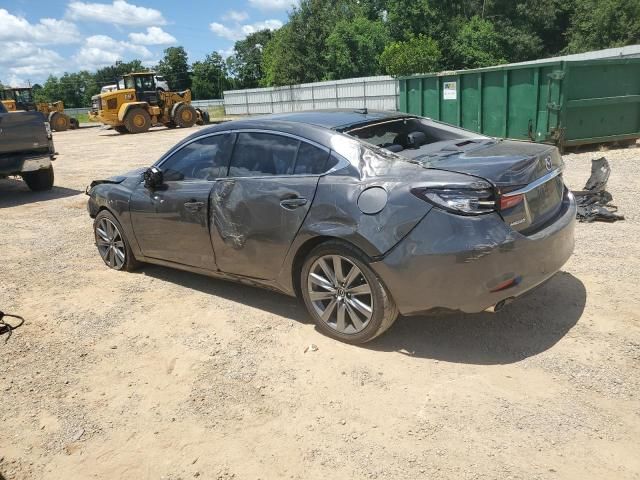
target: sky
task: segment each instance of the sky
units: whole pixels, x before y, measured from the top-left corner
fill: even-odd
[[[147,66],[156,65],[163,55],[163,50],[170,46],[184,46],[191,62],[199,60],[216,50],[225,57],[231,53],[235,42],[253,32],[264,28],[277,29],[286,21],[287,13],[296,0],[199,0],[193,1],[157,0],[0,0],[0,83],[18,86],[44,82],[48,76],[85,70],[94,71],[99,68],[113,64],[118,60],[127,61],[140,58]]]

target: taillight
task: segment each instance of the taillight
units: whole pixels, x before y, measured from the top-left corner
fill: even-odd
[[[516,194],[518,195],[504,196],[506,195],[501,196],[499,202],[499,206],[500,210],[506,210],[511,208],[521,203],[524,198],[524,194]]]
[[[435,205],[451,212],[466,215],[479,215],[493,212],[495,209],[495,203],[492,190],[488,189],[479,189],[439,188],[414,188],[410,190],[414,195]]]

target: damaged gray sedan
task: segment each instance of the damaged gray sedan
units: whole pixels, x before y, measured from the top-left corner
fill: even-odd
[[[336,110],[283,114],[236,121],[202,129],[178,143],[149,168],[91,183],[88,211],[94,220],[96,246],[107,267],[129,271],[143,261],[271,288],[302,299],[318,328],[329,336],[350,343],[368,342],[388,329],[400,314],[415,315],[438,307],[474,313],[498,308],[553,276],[569,258],[574,247],[575,201],[562,180],[563,163],[556,147],[487,137],[424,118],[398,113]]]

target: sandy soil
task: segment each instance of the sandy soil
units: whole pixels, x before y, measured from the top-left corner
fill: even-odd
[[[0,180],[0,309],[25,316],[26,322],[6,343],[0,337],[0,477],[7,479],[307,479],[640,479],[640,206],[640,148],[605,151],[613,167],[609,188],[627,221],[610,224],[579,224],[576,252],[563,271],[498,314],[448,315],[400,319],[386,335],[363,348],[341,344],[318,333],[297,301],[271,292],[150,265],[134,273],[117,273],[105,268],[94,246],[84,187],[92,180],[152,163],[161,153],[192,130],[159,130],[136,136],[122,136],[94,128],[54,134],[60,156],[55,163],[56,187],[49,193],[33,194],[18,180]],[[568,183],[580,189],[589,175],[590,162],[600,151],[566,155]]]

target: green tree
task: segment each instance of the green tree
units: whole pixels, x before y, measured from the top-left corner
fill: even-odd
[[[164,50],[164,57],[159,63],[156,70],[167,79],[170,89],[175,90],[184,90],[191,87],[191,80],[189,70],[188,55],[182,46],[178,47],[170,47]]]
[[[371,20],[365,17],[359,16],[352,20],[341,20],[337,22],[326,43],[326,58],[328,67],[327,78],[334,79],[375,75],[381,73],[381,68],[379,64],[379,58],[389,39],[387,30],[383,22],[379,20]]]
[[[58,77],[50,75],[45,82],[42,89],[38,90],[34,95],[36,102],[51,102],[61,100],[63,99],[63,90],[62,85]]]
[[[300,48],[295,47],[297,37],[291,25],[287,24],[275,32],[273,37],[263,50],[262,68],[264,72],[264,76],[261,82],[261,86],[282,85],[287,85],[301,83],[308,80],[310,81],[311,75],[305,73],[302,67],[302,61],[303,53]]]
[[[192,88],[195,99],[213,99],[222,98],[222,93],[229,85],[227,77],[226,64],[224,60],[219,53],[214,52],[206,56],[205,60],[193,63]]]
[[[446,24],[441,23],[439,17],[439,12],[436,4],[430,0],[385,0],[377,5],[386,21],[392,40],[399,41],[408,40],[421,34],[430,37],[441,34],[443,28]]]
[[[253,88],[259,86],[260,82],[264,75],[262,62],[263,58],[263,50],[273,37],[273,31],[266,29],[248,35],[245,39],[237,41],[234,46],[234,51],[233,55],[229,57],[228,62],[229,69],[236,79],[236,86],[239,88]]]
[[[504,52],[502,50],[501,40],[492,23],[474,15],[460,30],[451,50],[453,55],[456,68],[474,68],[483,67],[506,63]]]
[[[411,38],[405,41],[398,41],[389,43],[385,48],[380,57],[380,63],[387,74],[397,76],[434,72],[439,69],[441,57],[441,52],[436,41],[429,37],[422,35]]]
[[[327,40],[339,20],[352,20],[363,11],[363,6],[351,0],[301,0],[298,6],[293,8],[287,24],[274,33],[273,37],[264,50],[263,55],[264,85],[284,85],[316,81],[328,78],[330,69],[326,61]]]
[[[566,53],[577,53],[595,49],[600,49],[640,43],[640,0],[578,0],[576,10],[571,20],[571,24],[567,33],[568,43]]]

